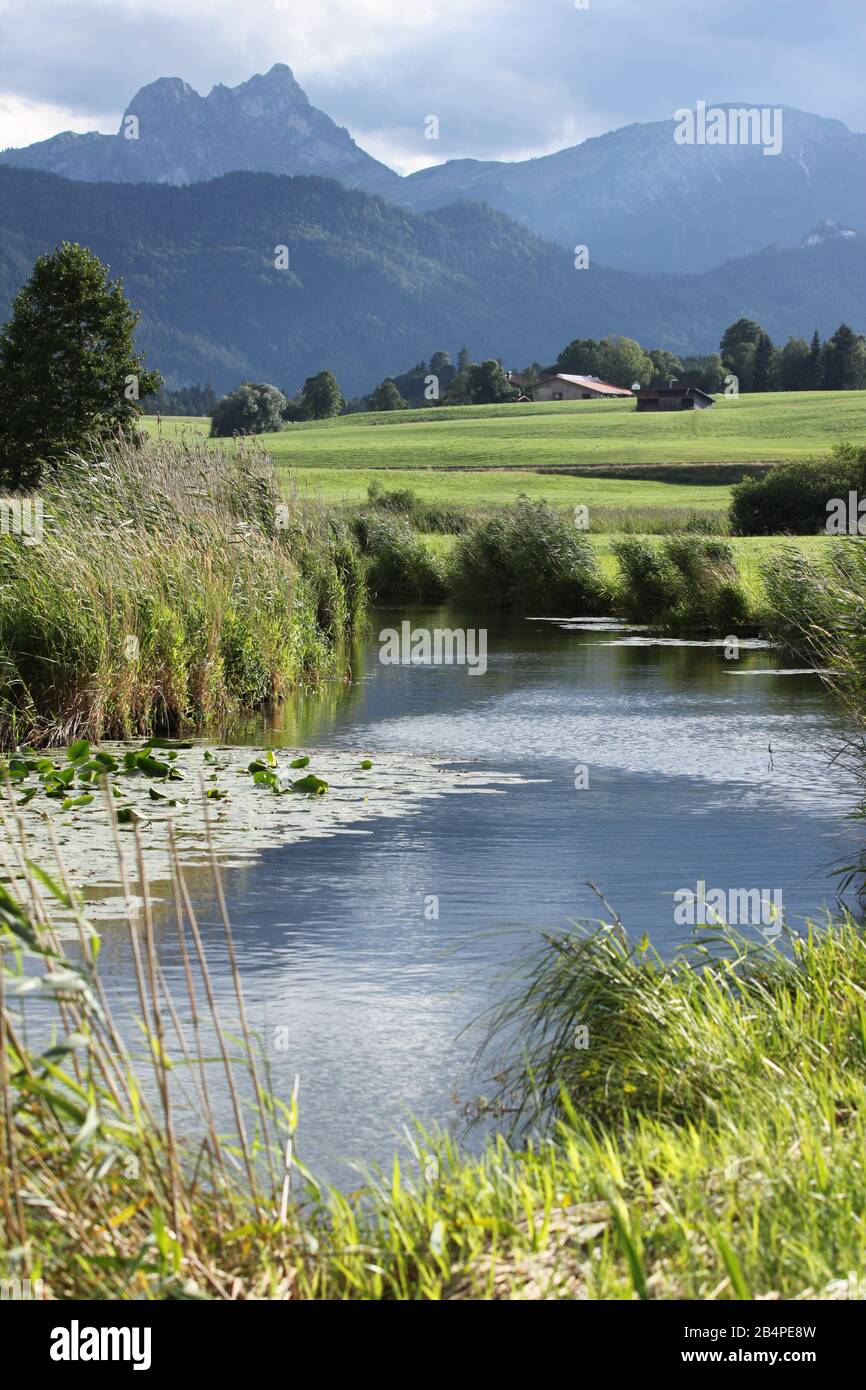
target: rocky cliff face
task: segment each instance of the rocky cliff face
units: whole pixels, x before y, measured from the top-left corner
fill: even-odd
[[[116,135],[64,133],[28,148],[0,153],[0,162],[40,169],[84,181],[153,182],[180,185],[207,180],[236,170],[291,174],[330,175],[351,187],[383,192],[400,183],[400,177],[359,148],[345,129],[337,126],[327,115],[312,106],[287,65],[277,64],[266,75],[257,75],[234,89],[219,84],[204,98],[179,78],[162,78],[142,88],[129,103]]]

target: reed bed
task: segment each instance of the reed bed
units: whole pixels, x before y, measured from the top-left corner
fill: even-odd
[[[347,526],[278,494],[269,458],[252,446],[209,452],[202,442],[183,444],[114,442],[85,457],[73,458],[39,496],[44,515],[42,543],[25,546],[17,536],[0,536],[0,743],[7,746],[168,733],[223,722],[237,711],[279,698],[294,685],[341,673],[340,645],[362,621],[366,597],[361,564]]]

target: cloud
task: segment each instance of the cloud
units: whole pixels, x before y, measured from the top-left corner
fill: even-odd
[[[866,52],[866,13],[846,0],[725,0],[653,0],[590,0],[586,10],[567,0],[243,0],[49,0],[0,0],[0,87],[3,142],[25,143],[53,127],[92,128],[96,111],[103,129],[116,129],[120,114],[136,90],[159,76],[181,76],[202,93],[218,82],[234,85],[280,60],[289,64],[312,99],[381,159],[407,170],[454,157],[513,158],[543,153],[634,121],[668,118],[674,110],[702,98],[792,105],[843,119],[856,130],[866,128],[861,76]],[[425,140],[425,117],[439,116],[440,140]]]

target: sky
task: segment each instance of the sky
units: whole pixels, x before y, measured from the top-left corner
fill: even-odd
[[[281,61],[288,64],[313,103],[346,127],[364,149],[403,173],[451,158],[522,159],[551,152],[633,122],[664,119],[698,100],[792,106],[842,120],[856,131],[866,131],[866,7],[861,0],[242,0],[0,0],[0,148],[25,145],[63,130],[115,132],[125,107],[139,88],[161,76],[181,77],[204,95],[218,82],[233,86]],[[426,138],[429,116],[438,117],[439,139]]]

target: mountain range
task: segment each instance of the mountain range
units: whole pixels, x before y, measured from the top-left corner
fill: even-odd
[[[593,263],[626,270],[696,273],[771,245],[795,247],[809,228],[828,218],[866,229],[866,135],[851,132],[842,122],[783,107],[782,148],[777,157],[767,158],[759,145],[676,145],[673,119],[628,126],[545,157],[515,162],[456,159],[402,177],[363,151],[346,131],[312,105],[286,64],[279,64],[232,89],[219,84],[204,98],[179,78],[162,78],[142,88],[129,103],[116,135],[63,133],[27,148],[0,153],[0,164],[39,169],[82,181],[147,182],[187,185],[237,171],[332,177],[351,188],[379,194],[410,211],[430,213],[461,199],[486,202],[548,240],[567,246],[588,245]]]
[[[129,298],[143,316],[137,341],[173,386],[210,379],[220,391],[246,380],[270,381],[293,393],[308,375],[326,366],[334,369],[346,395],[358,394],[441,348],[467,345],[476,360],[495,355],[512,367],[552,360],[568,340],[617,332],[682,353],[714,351],[724,328],[743,314],[759,319],[777,341],[818,328],[826,337],[844,320],[866,327],[866,237],[847,226],[826,223],[806,233],[804,246],[743,256],[701,274],[637,273],[597,266],[578,272],[571,251],[541,238],[505,214],[484,204],[462,201],[421,214],[327,178],[238,172],[194,184],[83,182],[26,169],[0,167],[0,322],[37,256],[67,239],[87,245],[122,279]]]

